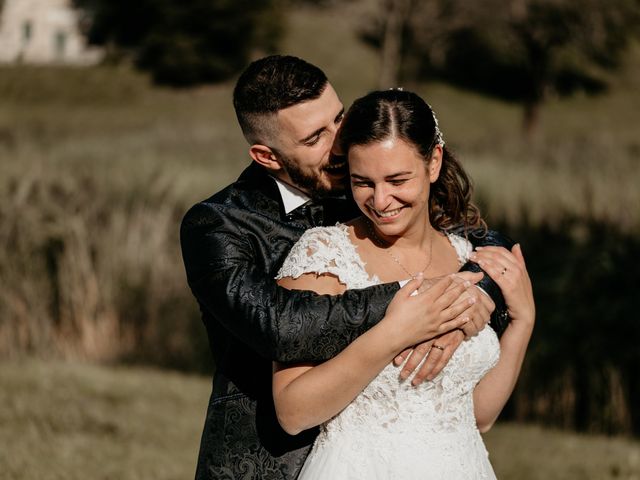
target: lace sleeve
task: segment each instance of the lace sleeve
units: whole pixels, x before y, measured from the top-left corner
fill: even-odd
[[[377,283],[376,278],[369,278],[363,263],[350,240],[348,234],[348,226],[341,224],[331,227],[318,227],[307,230],[293,247],[289,253],[278,273],[276,279],[288,277],[297,278],[306,273],[314,273],[319,274],[328,273],[334,275],[349,288],[362,288]]]
[[[456,252],[458,259],[459,265],[462,266],[468,261],[473,250],[473,246],[468,240],[463,237],[459,235],[450,233],[446,235],[454,248]]]

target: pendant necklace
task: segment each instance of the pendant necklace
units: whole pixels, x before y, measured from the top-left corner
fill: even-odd
[[[400,262],[399,258],[394,255],[392,251],[392,247],[385,241],[379,237],[373,226],[373,222],[369,220],[367,222],[367,226],[372,238],[375,239],[375,243],[379,245],[387,246],[386,252],[387,252],[395,263],[406,273],[413,279],[417,277],[421,272],[423,275],[430,266],[432,262],[433,240],[433,232],[430,232],[429,253],[428,261],[425,267],[420,271],[415,274],[413,274]]]

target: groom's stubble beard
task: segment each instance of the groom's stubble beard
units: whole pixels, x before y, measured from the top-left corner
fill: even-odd
[[[287,173],[296,187],[308,193],[311,198],[320,199],[330,196],[343,195],[348,187],[347,181],[335,183],[331,182],[331,186],[327,186],[317,174],[304,172],[296,162],[279,153],[279,158],[281,161],[284,169]],[[329,164],[332,163],[330,158]]]

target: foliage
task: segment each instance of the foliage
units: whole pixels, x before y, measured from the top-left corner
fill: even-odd
[[[529,130],[535,126],[539,106],[551,95],[565,96],[581,90],[591,93],[601,92],[609,82],[608,71],[618,67],[630,40],[640,32],[640,3],[636,0],[591,0],[580,2],[568,0],[488,0],[481,2],[469,2],[462,0],[426,0],[412,3],[412,9],[405,19],[403,50],[404,59],[402,73],[405,79],[436,77],[455,84],[503,99],[522,103],[525,108],[525,128]],[[381,48],[385,28],[386,10],[375,23],[364,31],[364,39]]]
[[[323,9],[328,8],[334,8],[338,6],[343,6],[348,3],[355,3],[359,0],[289,0],[289,4],[291,5]]]
[[[280,0],[185,0],[178,2],[163,0],[142,0],[135,2],[120,0],[77,0],[78,4],[90,13],[93,18],[89,33],[90,41],[107,47],[118,52],[125,50],[132,52],[137,66],[152,73],[154,80],[158,83],[176,86],[187,86],[224,80],[239,72],[248,62],[253,51],[268,52],[273,51],[282,33],[282,10]]]
[[[640,256],[640,239],[635,236],[620,234],[613,226],[591,221],[567,218],[557,227],[528,225],[524,211],[520,225],[503,226],[516,238],[521,239],[535,288],[538,321],[527,357],[525,373],[512,400],[512,415],[519,419],[533,419],[582,431],[640,433],[640,389],[638,385],[640,326],[634,320],[635,308],[630,299],[640,274],[640,264],[629,260]]]

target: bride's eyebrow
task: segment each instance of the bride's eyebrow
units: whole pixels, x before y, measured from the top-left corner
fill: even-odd
[[[385,179],[393,179],[397,177],[408,175],[410,175],[414,172],[408,171],[402,171],[404,172],[400,172],[390,175],[386,176]]]
[[[409,171],[402,171],[404,172],[400,172],[389,175],[385,177],[385,180],[390,180],[399,177],[413,174],[413,172]],[[359,180],[368,180],[369,178],[365,176],[360,175],[356,173],[351,173],[351,178]]]

